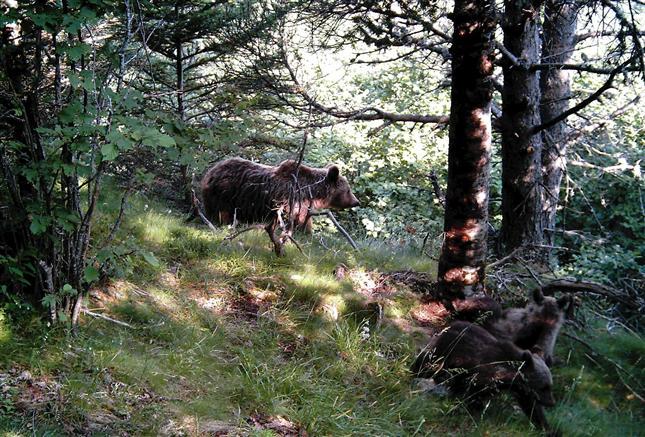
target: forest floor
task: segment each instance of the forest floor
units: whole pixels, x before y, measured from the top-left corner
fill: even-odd
[[[383,281],[380,272],[408,270],[434,273],[436,263],[424,255],[378,243],[363,242],[355,252],[342,241],[327,237],[324,248],[316,238],[300,237],[304,255],[290,244],[283,259],[273,256],[266,234],[251,232],[225,243],[226,229],[217,235],[200,225],[188,225],[164,206],[141,198],[133,199],[121,231],[135,244],[153,252],[159,265],[134,258],[132,271],[93,289],[87,310],[124,322],[127,326],[85,314],[78,334],[45,326],[37,316],[17,323],[0,311],[0,434],[13,435],[379,435],[540,435],[506,395],[493,400],[481,417],[471,417],[457,399],[428,393],[420,381],[413,381],[408,369],[417,351],[445,315],[439,308],[421,302],[419,296],[404,285]],[[644,375],[645,345],[642,338],[617,325],[609,333],[607,321],[586,315],[580,310],[584,322],[564,329],[587,344],[561,335],[556,353],[560,361],[553,369],[557,406],[548,411],[548,420],[566,435],[637,436],[645,430],[643,403],[631,377]],[[348,273],[339,279],[333,272],[340,263],[347,267]],[[103,224],[111,223],[115,211],[103,211]]]

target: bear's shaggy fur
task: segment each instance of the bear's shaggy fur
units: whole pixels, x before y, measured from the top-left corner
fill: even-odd
[[[553,355],[557,337],[565,320],[565,316],[570,309],[572,302],[571,296],[567,295],[559,299],[549,296],[544,296],[540,290],[536,289],[533,294],[533,301],[523,308],[510,308],[502,312],[500,317],[487,320],[482,326],[500,340],[509,340],[522,349],[529,349],[533,347],[540,347],[544,352],[544,360],[550,367],[553,362]]]
[[[247,224],[258,223],[266,224],[266,228],[279,256],[282,252],[282,245],[275,239],[275,229],[279,220],[310,229],[310,209],[340,209],[351,208],[359,205],[359,201],[352,193],[346,178],[340,175],[338,167],[334,165],[324,169],[310,167],[291,160],[284,161],[278,166],[270,166],[256,163],[240,158],[232,158],[217,163],[206,172],[201,182],[202,195],[207,216],[213,221],[219,224],[228,224],[234,221]]]
[[[416,376],[424,378],[433,378],[437,384],[445,383],[453,394],[464,396],[466,405],[474,410],[481,409],[492,395],[501,390],[508,390],[514,395],[521,408],[535,425],[546,430],[548,426],[543,407],[549,407],[555,404],[552,392],[552,375],[538,351],[522,350],[509,341],[500,340],[478,325],[462,321],[456,321],[432,340],[428,346],[417,358],[411,369]]]

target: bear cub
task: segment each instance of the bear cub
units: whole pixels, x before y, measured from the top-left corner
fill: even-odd
[[[438,384],[445,383],[454,395],[463,396],[469,409],[481,410],[488,399],[501,390],[511,391],[522,410],[536,426],[544,430],[549,429],[543,407],[552,407],[555,403],[552,391],[552,374],[542,358],[540,349],[522,350],[510,341],[499,339],[483,328],[470,322],[456,321],[431,341],[424,351],[419,354],[411,369],[417,377],[434,379]]]
[[[500,340],[509,340],[522,349],[529,349],[533,347],[540,347],[544,352],[544,360],[549,367],[553,364],[555,343],[566,318],[573,308],[573,299],[569,294],[559,299],[550,296],[544,296],[540,289],[536,289],[533,293],[533,301],[523,308],[510,308],[502,312],[501,316],[492,318],[485,321],[482,326]]]

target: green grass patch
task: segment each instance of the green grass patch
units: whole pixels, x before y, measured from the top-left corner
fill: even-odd
[[[146,197],[132,197],[117,243],[155,254],[156,264],[136,254],[122,256],[124,284],[112,283],[119,291],[95,310],[133,326],[129,328],[85,315],[78,335],[57,327],[52,329],[36,316],[15,319],[0,310],[0,373],[30,371],[35,380],[57,381],[63,402],[53,402],[34,410],[18,406],[14,398],[0,398],[0,431],[17,435],[58,435],[66,433],[157,435],[161,433],[198,435],[200,425],[216,421],[249,430],[246,420],[253,415],[280,416],[316,435],[538,435],[508,395],[495,398],[482,417],[470,417],[458,400],[419,392],[407,371],[415,355],[415,340],[392,323],[377,323],[370,298],[354,289],[352,279],[336,280],[332,274],[339,262],[358,272],[409,270],[435,272],[435,262],[413,250],[364,241],[356,252],[334,234],[325,236],[325,248],[314,238],[298,236],[304,254],[289,244],[284,258],[276,258],[265,232],[252,231],[226,242],[227,228],[214,233],[200,225],[183,223],[183,218]],[[556,354],[564,361],[553,369],[558,405],[547,415],[567,435],[638,435],[644,427],[642,405],[633,392],[643,393],[645,344],[640,336],[596,324],[577,334],[605,358],[595,355],[580,343],[561,336]],[[418,299],[405,290],[383,299],[386,319],[406,319]],[[118,211],[103,207],[96,235],[97,246]],[[266,429],[253,435],[272,435]]]

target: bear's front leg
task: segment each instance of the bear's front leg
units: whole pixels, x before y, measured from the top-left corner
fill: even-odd
[[[559,431],[550,429],[545,414],[544,407],[535,400],[525,394],[516,394],[516,398],[521,408],[535,426],[545,431],[550,437],[558,437],[562,434]]]

